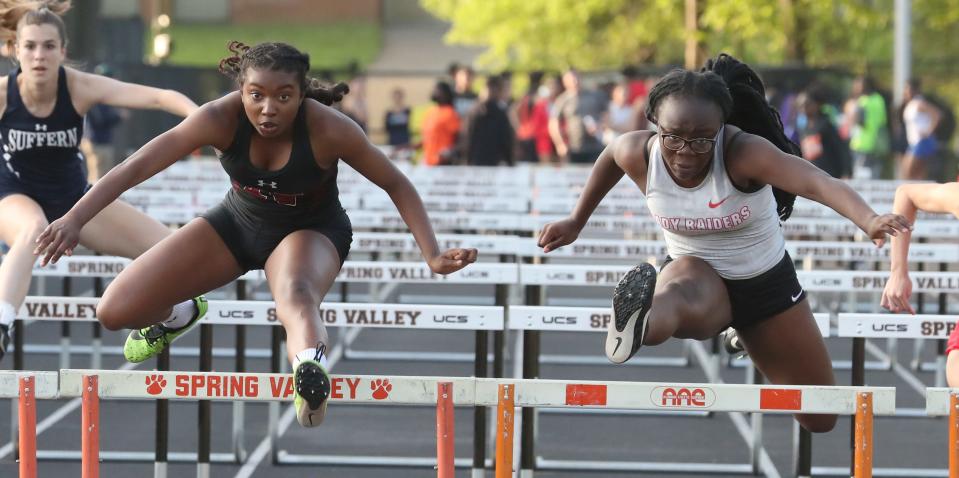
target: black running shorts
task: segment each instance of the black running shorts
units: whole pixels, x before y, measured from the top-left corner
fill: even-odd
[[[202,215],[211,225],[224,242],[244,271],[263,269],[266,261],[279,243],[288,235],[299,230],[311,230],[321,233],[329,239],[337,250],[341,267],[349,252],[352,241],[352,230],[350,221],[345,211],[338,203],[323,214],[317,214],[315,220],[286,224],[281,224],[264,220],[244,214],[228,199]]]
[[[787,310],[805,299],[806,293],[799,282],[793,262],[789,254],[786,251],[781,261],[767,271],[753,278],[736,280],[722,278],[729,296],[732,313],[732,322],[728,325],[738,330],[749,327]],[[673,259],[668,255],[660,270],[664,269]]]

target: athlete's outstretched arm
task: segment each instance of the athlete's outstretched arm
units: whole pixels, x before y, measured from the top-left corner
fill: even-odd
[[[951,213],[959,218],[959,183],[953,182],[944,184],[907,184],[897,187],[892,213],[903,215],[911,224],[915,222],[917,210],[936,213]],[[891,239],[890,277],[884,289],[881,301],[882,306],[893,312],[904,312],[915,313],[910,304],[912,285],[909,275],[908,255],[911,231],[906,231]]]
[[[56,261],[64,254],[70,255],[78,243],[80,230],[89,221],[124,192],[153,176],[201,146],[212,145],[225,150],[231,140],[232,132],[223,126],[223,116],[212,101],[178,125],[153,139],[120,164],[111,170],[88,191],[66,215],[47,226],[38,238],[35,254],[42,255],[41,265]]]
[[[853,222],[862,230],[880,247],[885,243],[886,235],[894,236],[910,229],[912,223],[900,214],[877,214],[858,193],[843,181],[833,178],[806,160],[780,151],[777,147],[764,138],[754,135],[746,135],[735,147],[735,159],[730,166],[738,176],[747,177],[757,182],[774,186],[780,189],[826,205]]]
[[[579,199],[569,217],[559,221],[547,224],[540,233],[537,244],[546,253],[574,242],[592,214],[600,202],[623,177],[627,169],[641,168],[638,176],[645,176],[645,143],[650,137],[649,132],[634,132],[622,135],[604,149],[596,161]]]
[[[329,139],[331,150],[337,152],[339,157],[365,177],[388,193],[414,237],[432,271],[439,274],[448,274],[456,271],[475,261],[477,257],[477,249],[455,248],[441,252],[438,245],[428,216],[419,194],[406,176],[376,147],[371,143],[362,130],[351,120],[341,114],[334,128],[324,131],[313,131]]]
[[[184,118],[199,108],[192,100],[175,90],[163,89],[132,83],[125,82],[104,76],[71,70],[71,75],[76,75],[76,80],[79,87],[71,90],[85,96],[90,104],[100,103],[117,107],[141,109],[160,109]]]

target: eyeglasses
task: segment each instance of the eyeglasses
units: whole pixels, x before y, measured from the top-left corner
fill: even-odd
[[[702,154],[710,152],[715,144],[717,140],[705,138],[687,139],[680,136],[669,134],[661,134],[663,146],[672,151],[680,151],[688,144],[693,153]]]

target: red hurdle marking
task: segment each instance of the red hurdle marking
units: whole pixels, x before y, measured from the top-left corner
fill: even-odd
[[[438,382],[437,387],[437,478],[455,478],[454,458],[455,454],[454,438],[455,434],[454,421],[453,386],[452,382]]]
[[[497,425],[495,478],[511,478],[513,474],[513,431],[515,398],[514,394],[515,389],[513,384],[500,384],[498,390]]]
[[[36,439],[36,381],[32,375],[19,378],[19,477],[24,478],[36,478],[37,474]]]
[[[82,425],[81,434],[82,478],[99,478],[99,400],[98,377],[94,375],[84,375],[82,382]]]
[[[855,420],[855,456],[854,460],[855,472],[854,478],[872,478],[872,465],[874,444],[872,439],[873,435],[873,397],[871,392],[862,392],[857,394],[857,400]]]

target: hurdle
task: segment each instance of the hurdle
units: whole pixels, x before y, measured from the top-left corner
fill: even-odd
[[[504,313],[502,307],[345,303],[323,303],[320,313],[326,327],[368,327],[411,330],[418,329],[472,331],[485,338],[489,331],[500,331],[504,329]],[[224,325],[255,325],[278,326],[273,302],[265,301],[214,300],[209,302],[209,310],[203,326]],[[36,320],[51,320],[94,321],[96,298],[29,297],[21,310],[20,318]],[[279,437],[274,426],[271,444],[271,454],[279,464],[319,461],[323,463],[338,463],[341,457],[303,456],[291,454],[276,448]],[[483,468],[485,464],[486,425],[474,427],[474,468]],[[154,453],[104,452],[103,459],[146,461],[152,460]],[[382,463],[394,466],[432,466],[427,460],[396,457],[379,457]],[[284,352],[280,350],[281,344],[275,334],[272,346],[274,372],[279,372],[278,364],[283,360]],[[41,454],[46,458],[75,459],[75,454],[64,451],[48,451]],[[484,348],[475,350],[477,364],[487,364],[485,342]],[[478,424],[485,424],[485,409],[478,408],[475,420]],[[234,461],[224,454],[213,456],[213,462]],[[240,436],[234,427],[233,437],[235,450],[242,447],[238,441]],[[362,457],[342,457],[343,463],[349,464]],[[213,347],[211,338],[201,345],[208,350]],[[234,411],[234,421],[242,421],[242,413]],[[156,444],[158,450],[166,445],[158,438]],[[458,460],[458,466],[466,466],[466,460]],[[177,462],[189,458],[177,456]],[[486,374],[487,370],[484,366],[481,373]],[[272,414],[278,416],[278,408]]]
[[[19,458],[19,477],[24,478],[37,478],[36,433],[36,400],[43,399],[56,399],[59,395],[59,372],[24,372],[0,371],[0,398],[13,399],[18,419],[18,432],[13,441],[23,453]]]
[[[926,389],[926,413],[933,417],[948,416],[948,422],[948,475],[943,474],[939,475],[951,478],[959,477],[959,390],[952,388],[933,387]]]
[[[503,413],[497,433],[499,443],[496,476],[513,476],[513,464],[505,448],[512,439],[510,409],[519,408],[560,407],[622,409],[707,409],[714,412],[738,412],[787,414],[808,413],[855,415],[858,430],[854,465],[856,478],[872,476],[871,462],[874,451],[872,424],[873,416],[892,414],[895,408],[895,389],[886,387],[834,387],[694,384],[626,382],[587,382],[548,380],[510,380],[474,378],[339,375],[332,377],[331,413],[335,413],[338,402],[374,405],[436,405],[438,417],[451,406],[497,406]],[[85,444],[84,465],[85,477],[96,478],[99,451],[96,446],[101,431],[95,410],[101,400],[141,400],[145,399],[255,401],[288,401],[293,393],[290,374],[60,370],[58,390],[45,390],[45,396],[65,398],[86,396],[83,411],[85,425],[82,431]],[[28,400],[12,382],[22,374],[0,374],[0,397],[8,396]],[[449,456],[439,455],[434,463],[447,463],[441,472],[448,471]],[[57,373],[46,373],[48,382],[56,385]],[[446,449],[451,443],[442,440],[437,443],[437,450]],[[437,428],[438,435],[448,430],[448,422]],[[200,471],[200,476],[209,476],[207,468]]]

